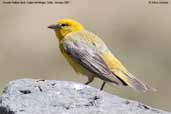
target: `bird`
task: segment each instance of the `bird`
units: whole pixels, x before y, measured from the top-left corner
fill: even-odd
[[[101,38],[95,34],[89,31],[80,23],[72,19],[64,18],[63,19],[59,19],[56,23],[48,26],[48,28],[54,30],[57,38],[59,41],[59,46],[60,50],[68,62],[72,67],[76,73],[81,74],[88,77],[88,79],[85,83],[86,86],[92,82],[93,82],[94,78],[98,78],[102,80],[103,82],[100,88],[102,91],[106,83],[110,84],[114,86],[118,86],[120,87],[127,86],[132,88],[137,91],[142,92],[151,91],[155,91],[156,89],[143,82],[130,73],[116,57],[115,57],[107,46]]]

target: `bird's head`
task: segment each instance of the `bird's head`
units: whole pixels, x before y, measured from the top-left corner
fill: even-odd
[[[84,27],[79,23],[73,20],[69,19],[61,19],[56,22],[58,23],[48,26],[48,28],[53,29],[55,31],[56,35],[59,39],[60,40],[61,40],[68,34],[72,32],[76,32],[84,29]]]

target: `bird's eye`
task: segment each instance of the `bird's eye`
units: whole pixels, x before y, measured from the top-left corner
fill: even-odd
[[[70,26],[67,24],[61,24],[62,27],[66,26]]]

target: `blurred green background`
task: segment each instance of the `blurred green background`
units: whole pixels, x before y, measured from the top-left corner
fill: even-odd
[[[87,29],[97,34],[104,40],[111,50],[134,75],[158,89],[158,92],[138,93],[129,88],[115,88],[108,85],[105,87],[105,91],[114,94],[116,94],[122,97],[140,101],[151,106],[165,110],[171,111],[171,87],[171,62],[171,4],[148,4],[148,0],[133,0],[129,1],[121,0],[70,0],[70,3],[61,5],[60,4],[46,5],[37,4],[31,5],[23,4],[25,5],[9,5],[0,3],[0,82],[0,89],[1,91],[10,80],[21,78],[36,78],[73,81],[81,83],[85,82],[87,79],[76,74],[64,59],[58,48],[58,42],[53,31],[48,29],[47,26],[56,22],[56,20],[63,18],[71,18],[76,20],[83,24]],[[91,86],[99,88],[102,82],[97,79]]]

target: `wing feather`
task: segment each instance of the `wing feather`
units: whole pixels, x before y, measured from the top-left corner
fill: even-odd
[[[81,65],[89,71],[95,74],[101,79],[102,79],[108,82],[114,83],[118,85],[123,85],[123,82],[115,76],[113,75],[111,71],[105,63],[103,59],[101,57],[95,50],[88,46],[83,42],[64,42],[63,45],[65,53],[66,53],[77,63]]]
[[[70,56],[74,61],[82,66],[89,71],[93,73],[98,77],[103,80],[111,83],[115,85],[119,85],[119,86],[123,85],[127,86],[128,85],[132,88],[136,90],[144,92],[150,90],[154,91],[155,89],[144,83],[136,78],[130,73],[127,70],[122,64],[119,60],[116,59],[107,47],[102,40],[95,35],[90,32],[86,31],[82,31],[75,34],[70,35],[64,40],[63,45],[63,47],[66,54]],[[96,42],[93,41],[95,40]]]

